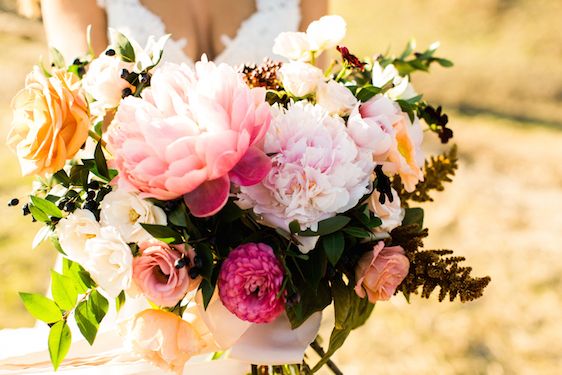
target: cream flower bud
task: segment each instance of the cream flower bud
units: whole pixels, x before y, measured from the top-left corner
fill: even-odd
[[[309,61],[311,57],[310,53],[311,45],[305,32],[281,32],[276,38],[274,42],[273,51],[274,54],[279,55],[293,61]]]
[[[392,196],[393,198],[392,202],[386,197],[384,205],[379,202],[380,192],[375,190],[370,197],[368,201],[369,209],[381,219],[382,225],[374,229],[377,232],[389,232],[401,225],[405,215],[405,211],[401,206],[401,202],[396,190],[392,189]]]
[[[127,243],[144,241],[152,238],[149,233],[144,230],[140,224],[150,224],[167,225],[166,215],[164,211],[150,202],[141,198],[137,194],[127,192],[123,190],[115,190],[105,196],[100,205],[101,209],[100,217],[102,225],[107,226],[113,226],[119,233]]]
[[[391,81],[395,87],[388,90],[385,95],[394,100],[400,99],[404,99],[404,100],[412,98],[418,95],[409,81],[408,77],[404,77],[400,76],[398,71],[394,65],[390,64],[383,69],[380,65],[378,61],[374,62],[372,72],[372,84],[376,87],[382,87]]]
[[[123,61],[117,56],[109,56],[102,54],[91,62],[89,66],[88,71],[84,77],[82,83],[84,89],[88,93],[105,109],[114,108],[118,106],[122,97],[122,91],[126,88],[132,87],[131,84],[121,77],[123,69],[132,70],[134,65]]]
[[[114,227],[103,227],[100,231],[100,236],[87,240],[85,244],[85,251],[88,257],[83,266],[90,274],[93,279],[107,294],[110,298],[116,298],[122,290],[128,289],[131,283],[132,273],[132,264],[133,258],[131,250]]]
[[[356,105],[358,101],[348,88],[341,84],[333,80],[320,83],[317,90],[317,103],[326,109],[331,114],[344,115],[348,115]]]
[[[311,23],[308,27],[306,32],[313,51],[321,51],[330,48],[332,48],[342,41],[345,36],[347,27],[346,23],[342,17],[335,15],[331,15],[322,17],[318,20]]]
[[[323,79],[323,75],[322,70],[310,64],[302,62],[294,61],[283,65],[278,71],[279,77],[284,87],[288,92],[297,97],[303,97],[315,92],[319,83],[321,83]]]
[[[65,218],[61,219],[56,226],[56,231],[61,247],[69,259],[76,262],[81,263],[85,262],[88,257],[85,247],[86,240],[99,236],[100,232],[100,226],[92,212],[88,210],[78,209]]]

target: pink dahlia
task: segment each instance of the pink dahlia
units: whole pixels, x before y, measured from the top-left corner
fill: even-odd
[[[250,89],[235,70],[226,64],[217,65],[207,61],[200,61],[193,69],[185,65],[166,63],[156,70],[151,80],[151,87],[143,91],[142,98],[130,96],[123,100],[108,133],[108,146],[114,157],[113,165],[119,172],[118,187],[140,192],[142,196],[168,200],[183,197],[194,216],[210,216],[219,211],[227,201],[231,182],[244,186],[259,183],[270,170],[270,160],[258,146],[268,129],[271,115],[269,106],[265,100],[265,90],[261,88]]]
[[[220,298],[225,307],[239,318],[245,321],[256,323],[267,323],[272,321],[283,312],[285,301],[283,296],[279,298],[277,296],[282,287],[283,275],[282,265],[276,257],[271,247],[262,243],[248,243],[239,246],[231,252],[223,264],[219,275],[218,284]]]

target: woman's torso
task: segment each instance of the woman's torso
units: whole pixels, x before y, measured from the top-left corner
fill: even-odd
[[[169,1],[147,0],[96,0],[106,10],[108,27],[116,29],[133,38],[143,45],[151,35],[157,38],[167,34],[172,34],[172,39],[167,43],[165,56],[168,61],[179,62],[190,62],[198,59],[203,52],[216,61],[235,64],[258,62],[272,55],[271,49],[275,38],[282,31],[297,31],[301,18],[299,0],[239,0],[235,1],[215,0],[202,1],[198,0]]]

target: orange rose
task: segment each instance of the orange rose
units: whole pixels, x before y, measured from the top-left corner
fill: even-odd
[[[46,77],[36,66],[33,71],[27,76],[25,88],[18,93],[13,100],[12,105],[14,113],[13,117],[12,128],[8,136],[8,145],[15,150],[19,159],[23,175],[53,173],[63,168],[66,160],[72,158],[86,141],[90,123],[88,105],[80,90],[78,78],[74,74],[61,70],[54,71],[52,77]]]
[[[134,317],[129,329],[128,340],[131,349],[145,359],[159,367],[178,373],[182,373],[186,361],[194,355],[199,354],[206,344],[192,325],[175,314],[162,310],[148,309],[139,313]]]

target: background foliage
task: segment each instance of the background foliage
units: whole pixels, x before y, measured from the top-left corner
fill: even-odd
[[[460,170],[445,192],[431,194],[435,201],[426,205],[425,223],[430,229],[430,237],[424,242],[427,248],[454,248],[457,254],[466,256],[479,275],[492,275],[493,280],[482,299],[467,304],[430,301],[412,296],[410,305],[400,296],[388,303],[379,303],[365,327],[353,333],[334,359],[346,374],[456,374],[460,373],[515,374],[556,374],[562,366],[562,344],[558,337],[562,331],[562,267],[560,241],[562,222],[562,104],[562,2],[554,0],[415,0],[376,1],[370,0],[332,0],[332,10],[349,20],[348,47],[358,55],[381,50],[400,51],[410,37],[415,36],[421,48],[438,39],[443,43],[439,53],[456,62],[453,69],[435,68],[430,76],[419,74],[414,83],[433,100],[442,103],[448,112],[459,150]],[[18,299],[17,291],[43,292],[56,254],[48,246],[31,251],[31,242],[39,226],[5,205],[10,197],[26,194],[30,181],[19,176],[16,159],[5,146],[0,148],[0,328],[35,324]],[[45,52],[41,23],[24,20],[4,10],[13,9],[13,0],[0,0],[0,66],[2,74],[0,89],[0,139],[5,139],[10,122],[9,101],[40,54]],[[438,153],[443,150],[432,135],[430,146]],[[328,338],[334,322],[326,322],[323,337]]]

